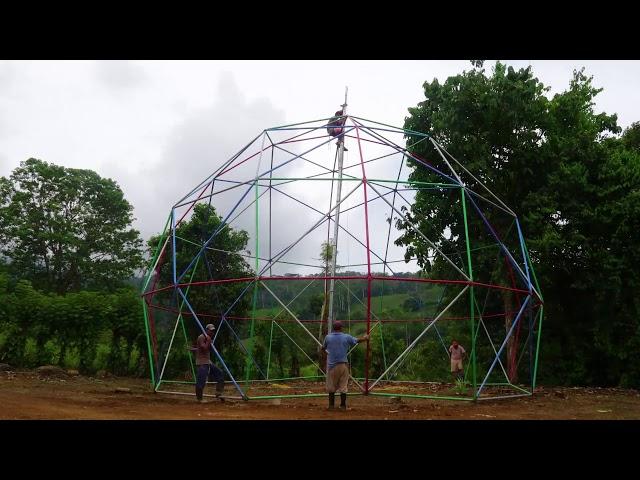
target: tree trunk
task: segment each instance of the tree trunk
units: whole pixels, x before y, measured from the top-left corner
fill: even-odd
[[[63,339],[60,349],[58,364],[58,365],[63,366],[65,365],[64,360],[64,359],[66,355],[67,343]]]
[[[285,376],[284,371],[283,365],[284,363],[282,353],[282,348],[281,348],[277,351],[276,355],[276,359],[277,358],[280,375],[281,378]]]
[[[300,370],[299,361],[296,354],[292,354],[292,358],[290,376],[293,377],[299,377],[300,375]]]
[[[506,367],[508,376],[510,382],[514,382],[517,376],[516,367],[514,359],[515,355],[514,356],[516,345],[515,340],[515,332],[513,332],[506,345],[506,355],[507,363]],[[514,319],[513,296],[513,292],[507,290],[503,290],[503,299],[505,315],[505,335],[510,331]]]
[[[128,374],[130,366],[132,353],[133,351],[133,346],[134,348],[133,342],[127,340],[126,355],[124,369],[124,374]],[[189,372],[191,372],[190,369]]]

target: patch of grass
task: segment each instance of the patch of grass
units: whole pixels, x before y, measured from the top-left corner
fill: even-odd
[[[463,379],[456,379],[454,389],[453,389],[456,394],[463,395],[467,393],[468,383]]]
[[[80,356],[77,348],[68,348],[63,361],[64,368],[71,369],[78,369],[80,362]]]
[[[110,344],[101,343],[97,345],[95,357],[93,363],[93,367],[96,371],[105,369],[107,362],[107,360],[111,352]]]
[[[318,371],[316,367],[313,365],[306,365],[302,367],[301,366],[300,372],[301,376],[306,377],[310,377],[318,375]]]
[[[37,354],[36,341],[32,338],[28,338],[25,343],[24,352],[24,359],[27,365],[31,366],[35,366],[37,362]]]

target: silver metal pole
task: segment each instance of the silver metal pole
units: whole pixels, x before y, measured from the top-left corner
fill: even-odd
[[[162,370],[161,370],[158,384],[156,387],[156,392],[159,387],[160,387],[168,359],[169,355],[170,355],[172,346],[176,332],[178,324],[180,320],[181,316],[181,312],[180,312],[177,317],[169,345],[163,364]]]
[[[334,293],[337,255],[337,251],[339,227],[339,223],[341,196],[341,192],[343,172],[344,146],[344,136],[339,140],[338,149],[339,147],[338,160],[338,180],[336,202],[336,210],[334,222],[334,231],[332,249],[332,259],[330,275],[329,301],[328,318],[328,332],[332,332],[332,326],[334,318]],[[345,101],[342,107],[342,114],[346,117],[347,99],[347,94],[348,90],[345,86]]]

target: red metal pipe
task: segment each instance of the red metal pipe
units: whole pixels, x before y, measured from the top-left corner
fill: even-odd
[[[395,323],[399,324],[410,323],[424,323],[433,320],[433,318],[421,318],[417,319],[381,319],[375,321],[382,323]],[[184,316],[193,316],[194,314],[188,311],[181,311],[178,309],[155,304],[148,303],[148,308],[166,311],[171,313],[180,314]],[[513,310],[511,311],[482,315],[483,319],[502,317],[508,314],[516,313],[520,310]],[[469,320],[470,316],[448,316],[446,317],[441,317],[439,321]],[[226,316],[226,320],[233,320],[250,321],[254,317]],[[195,313],[199,317],[221,319],[220,314]],[[322,320],[297,319],[303,323],[321,323]],[[365,323],[367,319],[353,319],[349,320],[345,319],[344,322],[350,321],[353,323]],[[271,321],[276,320],[272,317],[255,317],[255,320],[266,321]],[[286,323],[298,323],[293,319],[278,319],[277,322]],[[540,306],[540,302],[531,306],[534,308]]]
[[[528,291],[520,289],[516,289],[500,285],[488,284],[463,280],[446,280],[440,279],[410,278],[379,276],[372,275],[370,280],[389,281],[399,281],[440,284],[453,284],[474,286],[502,290],[512,291],[528,295]],[[240,278],[202,281],[198,282],[184,283],[176,285],[171,285],[144,293],[143,296],[147,296],[174,288],[180,287],[197,286],[248,281],[255,281],[256,277],[244,277]],[[341,280],[369,280],[367,275],[359,276],[311,276],[289,277],[259,277],[257,281],[276,281],[281,280],[288,281],[321,280],[328,280],[332,279]]]

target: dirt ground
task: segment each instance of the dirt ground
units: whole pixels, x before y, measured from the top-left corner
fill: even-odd
[[[377,420],[494,419],[640,419],[640,392],[631,390],[588,388],[538,388],[534,397],[478,402],[457,402],[404,398],[400,401],[389,397],[367,396],[348,396],[348,411],[327,411],[327,397],[290,399],[274,400],[228,400],[223,403],[212,399],[207,403],[198,404],[194,397],[153,393],[148,380],[125,378],[95,378],[76,376],[65,378],[41,378],[34,372],[0,372],[0,419],[201,419],[275,420],[314,419],[373,419]],[[208,387],[208,392],[213,394],[213,387]]]

